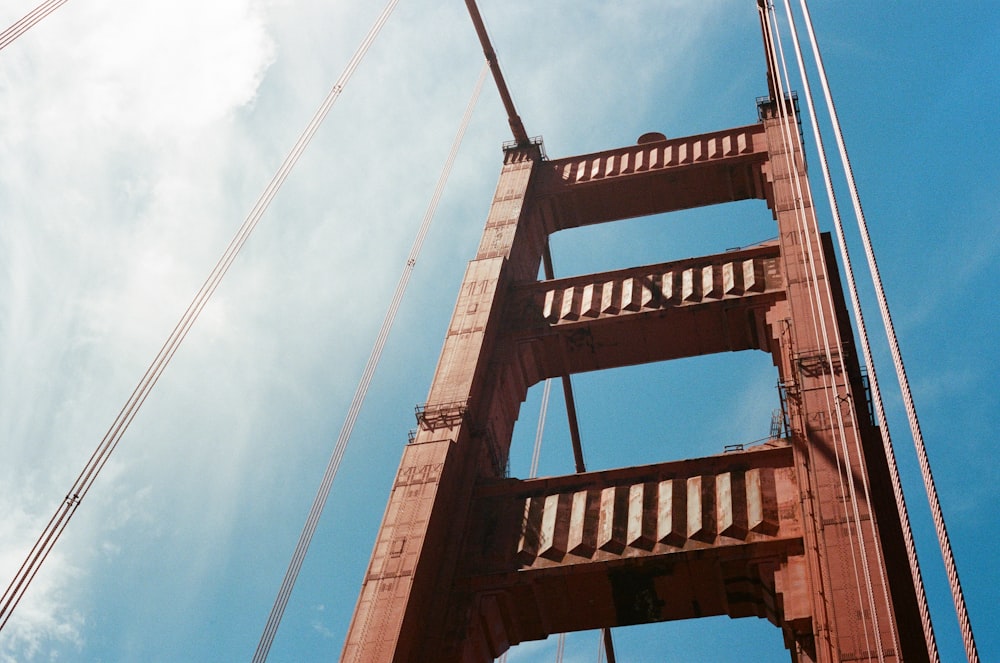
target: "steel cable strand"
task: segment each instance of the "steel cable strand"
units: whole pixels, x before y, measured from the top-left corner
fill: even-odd
[[[415,239],[374,345],[351,403],[323,477],[272,608],[252,660],[256,663],[261,663],[266,660],[295,583],[307,553],[354,427],[386,343],[411,275],[435,214],[438,205],[483,86],[488,69],[484,64],[439,178],[433,195]]]
[[[817,302],[823,299],[815,266],[817,261],[810,244],[806,244],[813,285],[810,300],[814,320],[818,319],[823,338],[822,343],[828,364],[832,364],[831,344],[828,337],[823,309],[818,307]],[[845,503],[845,520],[850,523],[853,516],[854,526],[859,535],[858,542],[862,556],[867,559],[866,545],[862,536],[861,521],[856,493],[852,481],[848,483],[852,508],[849,512]],[[826,409],[832,419],[835,411],[839,439],[846,459],[850,459],[850,453],[847,443],[847,435],[841,410],[833,407],[828,397]],[[797,133],[792,127],[786,108],[782,107],[780,111],[784,133],[783,139],[787,146],[793,138],[801,151],[802,146]],[[873,589],[869,570],[866,564],[861,565],[864,571],[866,592],[871,613],[875,614]],[[784,59],[783,42],[779,37],[770,41],[781,51],[782,71],[785,82],[785,87],[790,88],[788,77],[788,69]],[[857,576],[859,565],[852,545],[851,553],[855,575],[855,584],[860,592],[860,580]],[[795,183],[798,201],[802,199],[798,167],[795,164],[792,168],[796,176]],[[798,213],[800,232],[805,233],[805,214],[801,208]],[[855,447],[860,457],[862,453],[857,430],[853,428]],[[879,660],[884,658],[880,638],[876,638]],[[836,446],[838,472],[844,472],[840,458],[839,450]],[[832,294],[827,283],[825,291],[828,304],[832,302]],[[866,498],[870,501],[867,477],[863,477]],[[840,346],[839,330],[834,328],[835,343]],[[845,493],[843,476],[839,476],[841,493]],[[876,621],[872,623],[877,636],[880,629]],[[804,184],[807,193],[810,188],[809,181],[805,180]],[[854,536],[849,527],[848,534],[853,543]],[[825,257],[821,254],[818,261],[825,264]],[[881,551],[876,547],[876,554],[881,561]],[[826,386],[838,387],[835,379],[833,383]],[[780,90],[782,80],[778,79],[777,83]],[[777,18],[775,18],[775,32],[777,32]],[[885,590],[885,583],[883,574],[883,590]],[[845,383],[845,389],[849,389],[849,385]],[[892,634],[895,643],[895,630]],[[820,342],[818,335],[815,339]]]
[[[5,592],[3,602],[0,606],[0,630],[6,624],[24,592],[46,558],[79,504],[85,496],[139,407],[165,365],[165,358],[173,354],[167,350],[176,347],[174,341],[189,319],[194,303],[192,303],[148,369],[92,455],[40,537],[36,542],[12,583]]]
[[[34,25],[38,23],[54,9],[51,5],[59,4],[59,0],[46,0],[9,26],[0,33],[0,49],[16,40],[20,36]]]
[[[885,415],[879,382],[871,352],[871,348],[840,213],[833,187],[826,153],[808,80],[796,29],[794,22],[789,18],[792,36],[811,123],[816,140],[821,169],[837,236],[838,243],[858,330],[863,356],[868,373],[874,411],[881,431],[895,502],[903,533],[904,541],[926,643],[932,662],[937,663],[940,659],[929,611],[924,585],[916,553],[908,511],[906,505],[888,423]],[[789,0],[784,0],[788,17],[792,15]]]
[[[560,633],[557,640],[557,648],[555,660],[555,663],[563,663],[564,659],[565,648],[566,642],[566,633]]]
[[[0,50],[9,45],[35,25],[68,0],[47,0],[36,7],[23,17],[3,31],[0,35]]]
[[[867,545],[864,538],[854,482],[849,481],[852,508],[858,534],[858,540],[862,556],[866,561],[862,564],[876,639],[876,646],[880,661],[884,659],[873,586],[868,562]],[[887,610],[891,610],[887,582],[884,570],[884,558],[873,518],[869,518],[877,567],[882,589],[882,597]],[[815,258],[812,253],[812,246],[808,245],[810,253],[810,265],[813,272],[815,295],[818,301],[825,300],[832,310],[834,305],[832,291],[828,280],[824,279],[822,290],[815,268]],[[827,331],[825,308],[819,307],[824,347],[828,364],[833,365],[831,346]],[[846,458],[850,458],[843,415],[838,403],[836,418]],[[864,466],[864,458],[859,431],[856,424],[851,428],[856,453],[860,463]],[[783,50],[783,42],[779,32],[777,41],[786,87],[790,89],[788,69]],[[870,510],[872,502],[867,472],[861,474],[864,495]],[[890,633],[895,651],[900,648],[894,621],[889,620]],[[835,324],[832,330],[835,347],[842,348],[843,344],[839,329]],[[804,155],[804,147],[798,132],[792,131],[792,136],[800,151]],[[804,184],[806,195],[812,200],[811,184],[806,177]],[[796,188],[801,199],[799,171],[796,164]],[[826,257],[820,252],[819,260],[826,274]],[[845,374],[843,387],[846,393],[850,393],[850,385]],[[794,18],[789,10],[788,19],[794,35]],[[831,377],[835,389],[839,388],[835,373]],[[775,30],[778,31],[777,17],[775,15]],[[813,211],[814,226],[816,216]]]
[[[766,8],[759,8],[767,42],[771,68],[774,73],[772,81],[776,98],[776,109],[782,124],[782,139],[786,166],[791,174],[793,171],[792,162],[789,158],[791,137],[792,132],[784,103],[785,93],[781,78],[772,24],[773,5],[769,3]],[[839,446],[834,443],[833,448],[835,455],[840,494],[846,498],[846,492],[843,480],[843,466]],[[850,548],[855,587],[860,595],[861,583],[853,542],[853,533],[849,526],[848,535],[852,544]],[[815,323],[818,319],[817,298],[814,292],[807,291],[809,297],[810,313]],[[806,221],[800,206],[796,214],[798,232],[804,237],[808,237],[805,228]],[[827,394],[826,401],[826,414],[833,420],[832,405]],[[822,344],[817,328],[813,328],[813,340],[818,346]],[[845,522],[852,522],[845,502],[844,509]],[[827,567],[825,560],[819,572],[829,575]],[[808,473],[812,481],[817,481],[813,471],[809,468]],[[823,594],[823,605],[827,606],[830,602]],[[811,254],[807,254],[806,259],[812,266]],[[797,337],[789,340],[797,345]],[[868,642],[868,634],[866,629],[865,637]]]
[[[170,361],[210,298],[218,286],[276,194],[340,94],[344,86],[360,60],[359,54],[366,52],[372,40],[370,32],[359,52],[355,54],[345,71],[288,155],[268,185],[208,278],[165,344],[157,358],[148,370],[129,403],[119,416],[123,419],[114,428],[109,443],[109,453],[131,421],[165,366]],[[89,474],[85,479],[86,485],[82,497],[92,481]],[[376,27],[380,28],[386,17],[384,13]],[[107,458],[105,454],[98,467],[98,472]]]
[[[531,462],[529,470],[529,478],[536,478],[538,469],[543,434],[551,388],[551,379],[545,379],[536,433]]]
[[[536,478],[537,474],[540,455],[547,412],[551,389],[552,379],[545,379],[540,409],[533,450],[531,465],[529,471],[529,478]],[[555,659],[555,663],[562,663],[564,656],[566,640],[566,633],[559,633],[557,640],[557,649]]]
[[[34,545],[12,581],[4,593],[0,607],[0,631],[5,626],[28,586],[35,576],[41,564],[47,556],[51,545],[50,541],[62,531],[64,521],[72,514],[74,507],[68,503],[69,496],[61,504]]]
[[[879,307],[897,374],[929,504],[950,587],[958,621],[969,663],[978,663],[979,657],[969,616],[935,484],[901,354],[865,218],[842,132],[806,1],[800,0],[811,45],[849,189]]]
[[[328,468],[316,497],[304,530],[315,531],[323,505],[317,506],[316,501],[325,502],[354,424],[359,413],[381,353],[407,284],[440,197],[457,152],[457,142],[449,156],[422,225],[412,248],[383,324],[351,405]],[[296,577],[308,547],[308,541],[301,550],[297,547],[289,568],[293,570]],[[283,583],[277,600],[287,603],[294,581],[292,577],[287,585]],[[281,617],[272,613],[272,617],[278,621],[269,620],[265,633],[270,630],[272,639]],[[474,95],[477,97],[485,77],[485,68]],[[463,119],[463,128],[469,120]],[[466,114],[471,113],[472,104]]]
[[[768,21],[769,39],[771,46],[773,71],[780,73],[774,79],[782,103],[776,105],[781,122],[786,165],[794,176],[795,195],[798,202],[796,217],[800,232],[804,238],[810,237],[807,227],[816,228],[816,219],[813,215],[811,227],[805,211],[801,204],[803,199],[802,178],[795,161],[789,157],[793,141],[802,148],[784,102],[786,96],[785,89],[790,87],[780,34],[775,39],[778,29],[777,17],[773,14],[773,5],[768,4],[768,13],[774,20],[773,30]],[[850,548],[855,587],[862,596],[861,580],[858,575],[859,562],[854,546],[858,546],[862,559],[867,559],[866,547],[862,533],[857,497],[852,481],[845,482],[843,474],[850,461],[850,451],[847,444],[847,435],[841,410],[833,405],[828,391],[825,396],[826,404],[826,414],[836,423],[837,437],[843,450],[845,465],[841,465],[840,450],[834,445],[837,461],[838,482],[842,496],[846,492],[851,504],[851,510],[844,503],[844,518],[847,523],[851,523],[853,517],[854,528],[858,535],[857,542],[849,524],[847,532],[851,544]],[[828,366],[832,364],[831,344],[827,333],[826,314],[821,302],[830,302],[832,296],[827,287],[825,301],[821,291],[816,267],[817,261],[811,242],[808,238],[805,242],[806,252],[806,262],[809,266],[812,286],[808,291],[813,317],[819,322],[818,329],[813,329],[814,341],[823,348]],[[875,615],[875,604],[871,578],[867,564],[861,565],[870,612]],[[884,659],[877,621],[872,624],[880,661]],[[825,379],[826,387],[836,387],[836,383]],[[777,61],[779,48],[781,52],[781,67]],[[868,624],[866,624],[865,639],[870,644],[868,637]],[[807,179],[804,184],[808,192],[809,184]],[[822,254],[819,261],[825,265]]]
[[[52,547],[92,484],[93,480],[106,461],[117,440],[135,409],[136,403],[141,401],[156,366],[160,364],[163,351],[162,347],[154,363],[147,371],[125,405],[116,417],[113,424],[89,459],[83,470],[77,479],[23,562],[15,578],[5,592],[3,602],[0,606],[0,630],[6,624],[17,604]]]
[[[850,258],[847,251],[841,222],[829,175],[825,150],[814,110],[812,95],[803,61],[794,20],[788,0],[784,1],[807,104],[816,141],[822,170],[842,256],[845,264],[846,274],[854,312],[863,330],[863,317],[857,295]],[[874,519],[868,519],[878,559],[878,569],[882,590],[882,597],[887,610],[891,611],[892,606],[885,571],[885,562]],[[899,638],[895,623],[891,619],[889,623],[895,650],[899,651]],[[872,504],[869,481],[866,473],[862,478],[865,495],[869,505]],[[888,444],[887,458],[892,457],[888,464],[895,468],[895,461],[889,440],[884,438],[883,445]],[[900,520],[906,519],[905,506],[900,507],[899,501],[902,495],[895,495],[897,510],[904,509]],[[859,457],[863,457],[857,433],[855,433],[855,445]],[[861,331],[862,347],[867,351],[867,332]],[[872,368],[869,373],[877,391],[877,379]],[[909,560],[911,572],[914,568],[915,558]],[[880,399],[876,394],[876,411],[880,406]],[[870,355],[866,354],[866,366],[872,366],[867,359]],[[851,386],[845,385],[849,391]]]
[[[58,539],[78,506],[87,493],[126,429],[165,366],[165,357],[172,356],[172,352],[167,353],[165,344],[118,415],[71,488],[28,555],[11,584],[5,592],[3,602],[0,606],[0,630],[6,624],[27,588]],[[171,334],[172,340],[180,325]],[[184,318],[190,313],[190,307]]]
[[[5,592],[0,607],[0,630],[5,626],[31,581],[55,544],[82,500],[86,495],[135,416],[219,284],[320,125],[373,40],[374,36],[384,23],[397,1],[393,0],[383,12],[342,75],[287,156],[194,298],[144,374],[59,507]]]

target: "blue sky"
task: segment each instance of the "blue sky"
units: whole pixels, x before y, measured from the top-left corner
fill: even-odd
[[[0,638],[0,661],[224,661],[250,658],[479,69],[481,54],[463,4],[404,0],[148,401]],[[381,3],[230,0],[144,3],[75,0],[0,53],[0,579],[7,582],[178,318],[381,9]],[[814,3],[814,17],[908,369],[983,660],[1000,658],[995,559],[1000,478],[992,442],[1000,425],[996,307],[989,274],[1000,266],[998,139],[1000,14],[990,2],[930,3]],[[756,121],[754,98],[767,92],[754,2],[747,0],[588,2],[480,1],[527,132],[543,136],[549,156],[560,157],[629,144],[647,130],[682,136]],[[497,95],[488,87],[479,105],[269,660],[330,661],[339,651],[416,403],[424,401],[465,263],[475,251],[509,134]],[[708,454],[767,435],[777,379],[766,354],[741,353],[575,378],[587,464],[598,469]],[[770,238],[775,229],[762,202],[750,202],[575,231],[552,238],[556,273],[566,275],[699,255]],[[717,619],[616,631],[620,661],[785,660],[777,631],[763,621]],[[888,408],[944,661],[962,660],[962,651],[901,405]],[[566,474],[572,467],[559,391],[554,388],[540,473]],[[522,410],[511,473],[527,474],[541,389],[536,387]],[[571,635],[566,661],[596,661],[597,635]],[[510,662],[553,661],[552,639],[511,651]],[[9,25],[33,8],[34,1],[10,0],[0,7],[0,24]],[[887,396],[894,382],[884,342],[877,340],[876,359]],[[869,286],[861,285],[874,337],[876,313]]]

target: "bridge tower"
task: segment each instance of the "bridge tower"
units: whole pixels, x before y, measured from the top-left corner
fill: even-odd
[[[765,617],[781,630],[793,662],[870,660],[926,662],[928,658],[879,430],[872,420],[829,237],[819,232],[805,182],[805,165],[797,134],[782,117],[796,113],[791,99],[759,102],[758,123],[696,136],[654,139],[598,153],[548,160],[536,143],[505,148],[502,170],[478,251],[466,271],[426,404],[418,409],[418,430],[405,448],[341,658],[350,663],[488,663],[514,644],[562,632],[716,615]],[[505,469],[514,422],[529,387],[545,378],[733,350],[770,353],[785,397],[785,430],[765,444],[717,456],[532,480],[506,478]],[[747,249],[566,279],[537,280],[549,234],[575,227],[747,199],[764,199],[777,225],[777,240]]]

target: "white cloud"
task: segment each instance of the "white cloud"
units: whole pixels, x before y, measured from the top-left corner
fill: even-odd
[[[0,274],[0,337],[5,369],[0,377],[0,420],[5,442],[5,462],[0,470],[0,532],[0,575],[7,584],[59,499],[114,415],[115,404],[133,381],[193,292],[191,271],[203,269],[177,258],[200,232],[212,253],[218,231],[212,217],[222,216],[227,139],[232,141],[234,114],[252,101],[274,52],[259,3],[229,0],[214,3],[182,2],[159,5],[103,2],[73,3],[50,17],[5,51],[0,66],[0,123],[6,127],[0,145],[8,156],[0,166],[0,214],[5,219]],[[151,531],[150,487],[125,476],[132,462],[110,463],[86,506],[91,532],[69,528],[60,548],[51,554],[4,632],[2,656],[14,661],[47,658],[62,647],[82,647],[90,569],[96,557],[119,555],[121,528]],[[177,233],[185,222],[194,232]]]
[[[214,123],[253,99],[265,67],[272,57],[273,46],[265,30],[260,4],[249,0],[224,0],[207,4],[184,0],[167,5],[127,4],[97,1],[64,10],[37,28],[46,50],[41,79],[34,84],[34,92],[48,92],[42,98],[53,115],[63,108],[73,108],[77,116],[117,135],[133,132],[152,142],[166,142],[179,133]]]

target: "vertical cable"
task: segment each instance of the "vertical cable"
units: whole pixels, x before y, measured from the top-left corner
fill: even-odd
[[[432,221],[483,86],[487,70],[484,64],[479,76],[422,222],[396,287],[393,297],[358,385],[325,472],[261,636],[252,660],[255,663],[262,663],[266,659],[318,523],[360,411],[423,244]]]
[[[880,310],[903,399],[934,524],[950,587],[958,621],[969,663],[978,663],[979,657],[958,573],[917,415],[896,335],[870,238],[867,225],[834,103],[806,1],[800,0],[807,30],[846,177]]]
[[[924,585],[916,553],[909,516],[903,493],[897,464],[873,358],[866,325],[857,290],[855,277],[829,169],[827,156],[816,113],[815,107],[789,0],[784,0],[807,106],[816,142],[823,177],[842,259],[863,355],[869,378],[874,410],[880,429],[897,511],[899,518],[926,645],[932,663],[937,663],[940,659],[929,611]]]
[[[874,594],[874,588],[868,563],[868,547],[865,541],[854,482],[848,480],[852,509],[858,536],[858,543],[862,557],[862,568],[866,587],[879,660],[885,660]],[[876,566],[881,584],[883,601],[887,610],[891,607],[881,545],[876,531],[874,518],[869,517],[868,521],[871,530]],[[810,260],[813,272],[816,301],[823,300],[833,308],[832,291],[828,281],[824,279],[822,293],[814,264],[815,260],[811,255]],[[831,343],[827,334],[825,309],[818,303],[822,324],[824,344],[827,360],[832,367]],[[845,426],[841,409],[836,407],[836,416],[846,459],[850,457]],[[864,466],[864,456],[856,421],[851,429],[855,450],[860,464]],[[783,44],[779,32],[777,41],[786,88],[790,90],[788,70],[784,55]],[[861,478],[864,497],[870,510],[872,501],[867,473],[862,473]],[[895,622],[889,620],[890,635],[895,651],[899,649]],[[835,324],[832,330],[834,345],[840,349],[843,345],[839,329]],[[804,149],[798,132],[792,132],[796,145],[803,155]],[[818,261],[822,266],[823,273],[827,272],[825,256],[820,252]],[[804,182],[806,194],[812,200],[810,183],[807,178]],[[845,375],[843,387],[846,394],[850,392],[850,386]],[[831,377],[834,388],[839,390],[835,373]],[[818,227],[814,211],[810,216],[818,232]],[[801,186],[796,165],[796,189]],[[775,13],[775,30],[778,31],[778,21]],[[789,20],[794,27],[794,18],[789,14]]]
[[[555,663],[563,663],[564,659],[565,648],[566,640],[566,633],[559,633],[557,641],[557,648],[555,660]]]
[[[539,415],[538,419],[531,463],[529,470],[529,478],[536,478],[537,476],[540,454],[547,411],[551,388],[551,379],[545,379]]]
[[[0,600],[0,631],[5,626],[38,571],[132,422],[151,391],[233,263],[284,182],[320,126],[387,19],[398,0],[390,0],[355,53],[342,74],[308,124],[209,275],[146,371],[34,545]]]
[[[816,326],[813,330],[815,342],[824,349],[827,365],[833,366],[831,347],[823,301],[832,302],[827,283],[826,301],[820,291],[820,285],[816,264],[825,262],[821,254],[818,259],[814,253],[811,238],[816,227],[815,217],[808,218],[802,204],[803,196],[808,194],[809,181],[803,182],[796,163],[792,157],[793,145],[797,145],[801,153],[801,145],[798,141],[798,132],[793,128],[786,102],[787,72],[782,54],[781,67],[778,62],[778,53],[783,51],[777,29],[777,20],[771,3],[767,3],[766,30],[772,31],[772,19],[775,24],[769,41],[772,45],[773,70],[784,73],[784,86],[781,76],[775,76],[779,94],[776,106],[781,122],[786,165],[793,177],[796,206],[796,216],[805,247],[811,286],[809,290],[813,321]],[[861,522],[857,498],[853,482],[844,480],[839,451],[835,444],[834,448],[837,453],[838,478],[841,492],[850,500],[851,509],[845,504],[845,517],[848,523],[848,533],[851,543],[849,547],[855,575],[855,584],[858,592],[867,596],[870,612],[874,618],[876,613],[870,573],[866,563],[859,563],[855,550],[857,544],[862,560],[867,559],[866,547],[861,530]],[[843,450],[846,468],[850,468],[850,454],[847,442],[847,433],[840,408],[833,405],[828,389],[826,395],[826,411],[831,420],[836,422],[837,437]],[[870,646],[868,627],[874,628],[874,638],[879,660],[884,660],[878,622],[866,622],[865,637]],[[866,590],[862,591],[858,570],[860,565]],[[857,537],[856,543],[850,524],[852,520]],[[836,388],[836,382],[825,386]],[[838,330],[833,328],[833,334],[838,336]]]
[[[46,0],[19,20],[0,33],[0,50],[2,50],[68,0]]]
[[[855,516],[866,584],[868,591],[872,623],[875,631],[876,645],[880,661],[884,654],[881,640],[880,629],[868,559],[867,546],[865,542],[853,482],[850,481],[852,506]],[[885,570],[884,557],[874,518],[869,516],[868,520],[873,544],[876,565],[882,590],[882,598],[886,609],[891,615],[891,604]],[[856,422],[852,430],[855,449],[860,464],[864,466],[864,454]],[[867,471],[861,477],[865,500],[870,511],[872,503]],[[888,623],[894,651],[899,651],[899,642],[895,621],[890,619]],[[798,46],[793,15],[788,10],[787,14],[794,45]],[[839,329],[835,327],[833,331],[836,347],[843,347]],[[788,78],[788,69],[782,48],[781,53],[782,65],[787,82]],[[827,282],[825,290],[829,303],[833,306],[831,289]],[[844,382],[845,393],[850,393],[850,385],[845,375]],[[837,413],[839,426],[843,426],[839,407]],[[805,184],[811,198],[811,186],[808,179]],[[804,86],[808,93],[808,82],[803,75]],[[801,140],[797,140],[800,151],[804,149]],[[827,345],[827,356],[830,357],[830,349]],[[845,454],[848,453],[845,437]],[[820,260],[825,263],[825,258],[821,255]],[[783,44],[779,39],[779,48]],[[833,380],[836,387],[836,376]],[[807,105],[811,102],[807,98]]]

